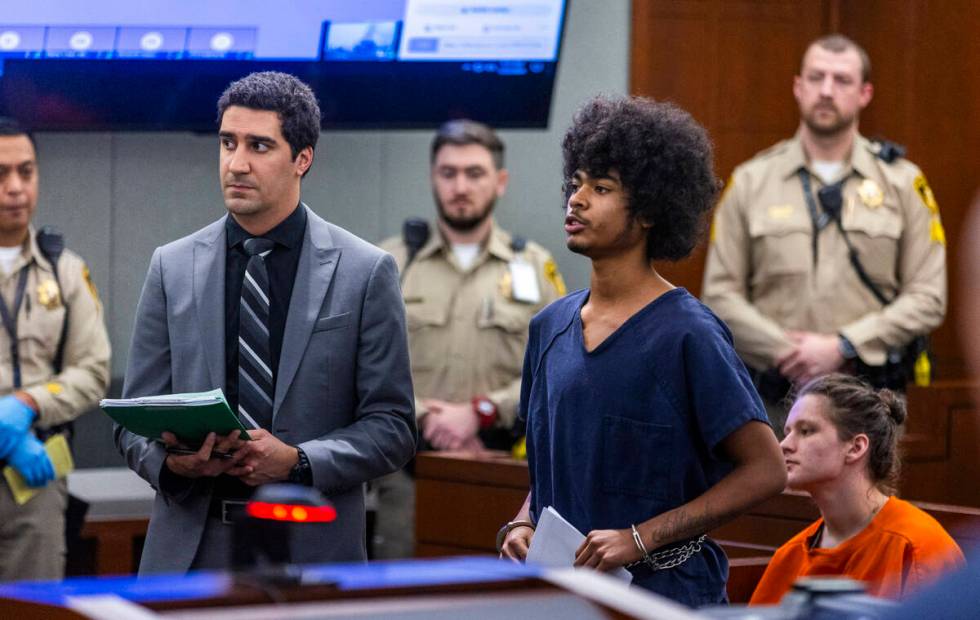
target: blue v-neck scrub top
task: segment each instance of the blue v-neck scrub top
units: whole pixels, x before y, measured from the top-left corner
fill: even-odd
[[[550,505],[583,533],[598,529],[624,529],[695,499],[731,471],[733,466],[720,451],[720,443],[731,433],[753,419],[768,424],[765,410],[742,362],[734,351],[731,333],[721,320],[684,289],[675,288],[646,305],[591,352],[585,348],[580,310],[588,298],[589,290],[577,291],[551,304],[533,319],[524,364],[520,413],[527,421],[527,447],[531,484],[531,514],[534,521]],[[693,607],[726,602],[727,558],[719,546],[709,539],[702,550],[679,567],[652,572],[643,565],[633,569],[634,584]]]

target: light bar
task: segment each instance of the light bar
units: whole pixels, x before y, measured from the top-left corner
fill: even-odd
[[[299,523],[323,523],[335,521],[337,515],[336,510],[331,506],[314,506],[295,504],[274,503],[255,501],[247,503],[247,514],[251,517],[259,519]]]

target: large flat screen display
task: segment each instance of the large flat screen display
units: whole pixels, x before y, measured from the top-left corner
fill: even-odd
[[[213,130],[216,100],[228,82],[256,70],[278,70],[292,73],[312,85],[320,101],[324,128],[386,127],[393,128],[429,127],[450,118],[468,116],[502,127],[544,127],[547,123],[565,13],[565,0],[35,0],[31,2],[5,2],[0,15],[0,114],[11,115],[36,130]]]

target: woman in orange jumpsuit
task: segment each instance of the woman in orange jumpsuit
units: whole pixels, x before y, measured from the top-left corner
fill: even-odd
[[[870,594],[899,599],[964,563],[963,554],[954,541],[935,519],[909,503],[893,496],[899,468],[897,443],[906,412],[904,402],[889,390],[876,391],[855,377],[837,374],[815,379],[802,388],[789,415],[781,445],[787,468],[789,488],[808,492],[820,509],[821,517],[777,550],[751,598],[750,604],[776,604],[799,577],[841,575],[865,582]]]

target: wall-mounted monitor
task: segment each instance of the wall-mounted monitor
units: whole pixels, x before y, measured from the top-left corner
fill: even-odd
[[[472,117],[500,127],[543,127],[547,124],[565,14],[565,0],[36,0],[32,2],[6,3],[0,14],[0,114],[11,115],[35,130],[212,130],[215,125],[215,103],[222,90],[233,80],[256,70],[280,70],[294,74],[313,86],[322,107],[324,128],[424,128],[454,117]]]

